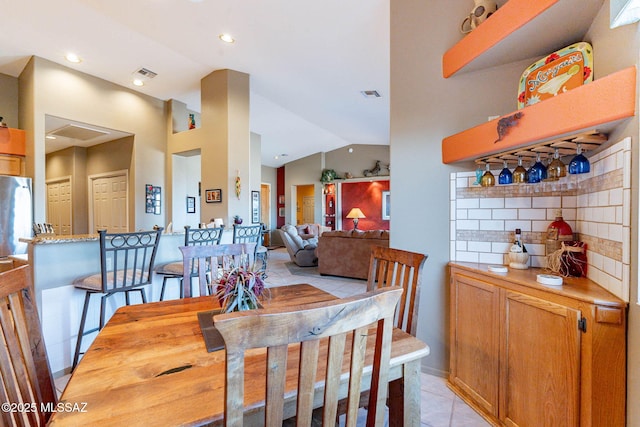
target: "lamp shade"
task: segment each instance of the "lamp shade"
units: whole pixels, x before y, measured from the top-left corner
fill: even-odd
[[[366,217],[363,213],[360,208],[352,208],[348,214],[347,214],[346,218],[353,219],[355,219],[366,218]]]

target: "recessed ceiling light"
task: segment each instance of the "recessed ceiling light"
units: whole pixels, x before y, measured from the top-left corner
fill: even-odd
[[[55,136],[51,135],[46,135],[45,137],[46,139],[55,140],[56,138]]]
[[[138,86],[139,86],[139,87],[144,85],[144,82],[142,80],[138,79],[135,79],[132,81],[133,85]]]
[[[349,148],[348,151],[349,153],[353,153],[353,148]]]
[[[234,43],[235,40],[234,39],[231,35],[227,33],[224,33],[219,35],[219,38],[223,41],[227,43]]]
[[[81,58],[74,53],[69,53],[64,57],[70,62],[75,63],[79,63],[82,61]]]

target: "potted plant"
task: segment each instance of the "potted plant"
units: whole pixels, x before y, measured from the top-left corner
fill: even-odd
[[[261,308],[260,299],[264,296],[266,289],[260,274],[247,267],[241,266],[239,267],[234,267],[224,272],[219,280],[219,284],[216,293],[222,307],[222,312],[226,313],[236,311],[240,311]]]

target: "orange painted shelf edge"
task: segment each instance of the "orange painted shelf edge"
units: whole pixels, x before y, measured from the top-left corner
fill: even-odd
[[[518,29],[560,0],[510,0],[500,8],[487,20],[466,36],[443,55],[442,69],[444,78],[448,78]]]
[[[0,128],[0,154],[6,154],[22,156],[26,156],[26,134],[24,130],[11,128]]]
[[[635,115],[636,68],[632,66],[599,79],[580,87],[519,110],[524,115],[515,126],[508,128],[506,136],[498,142],[497,126],[500,118],[479,125],[443,139],[442,144],[442,159],[445,164],[468,160],[516,148],[571,133],[606,125]]]

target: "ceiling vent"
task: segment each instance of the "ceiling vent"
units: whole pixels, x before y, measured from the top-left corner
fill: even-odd
[[[362,95],[367,98],[377,98],[381,97],[381,96],[377,90],[363,90],[365,91],[361,91]]]
[[[57,137],[61,137],[78,140],[86,141],[105,135],[109,134],[109,132],[99,130],[87,127],[80,126],[72,124],[69,124],[64,126],[49,133],[48,135]]]
[[[140,78],[147,79],[151,79],[157,76],[157,73],[143,67],[134,72],[134,76],[135,75]]]

